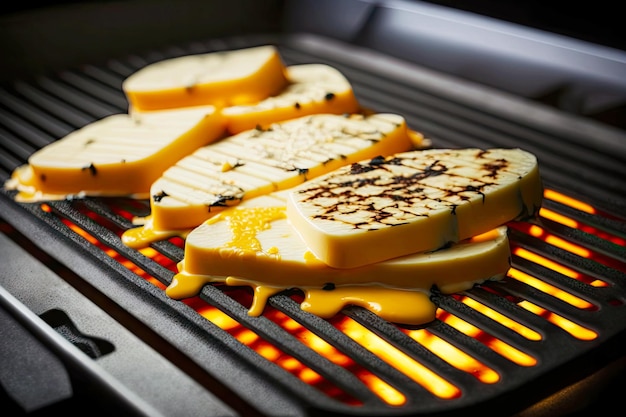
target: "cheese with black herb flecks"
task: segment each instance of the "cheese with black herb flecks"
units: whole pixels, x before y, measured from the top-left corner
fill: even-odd
[[[154,182],[151,188],[151,213],[142,226],[128,230],[122,236],[123,242],[132,247],[140,247],[172,235],[185,235],[188,231],[225,208],[239,203],[244,200],[278,190],[289,188],[342,166],[367,158],[411,149],[413,145],[404,118],[396,114],[350,115],[321,114],[308,116],[273,124],[265,129],[254,129],[226,138],[202,148],[179,161]]]
[[[213,105],[221,107],[256,103],[280,92],[288,83],[285,67],[276,47],[271,44],[255,47],[190,55],[167,59],[147,65],[134,73],[124,80],[122,87],[132,110],[144,111],[203,105]]]
[[[265,128],[272,123],[313,114],[327,113],[332,114],[349,114],[359,112],[360,108],[350,83],[341,72],[331,66],[320,64],[301,64],[287,67],[288,85],[277,94],[256,103],[227,107],[222,110],[229,132],[233,134],[258,127]]]
[[[4,186],[8,189],[18,189],[16,200],[26,202],[63,199],[69,197],[98,196],[130,196],[147,199],[152,184],[165,170],[177,161],[200,147],[218,139],[224,134],[224,122],[214,106],[200,106],[192,108],[158,111],[145,113],[137,112],[131,116],[124,114],[115,114],[88,124],[38,150],[29,157],[27,164],[17,168]]]

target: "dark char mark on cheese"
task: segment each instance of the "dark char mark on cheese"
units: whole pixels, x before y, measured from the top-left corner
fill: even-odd
[[[245,166],[245,162],[241,161],[242,160],[237,159],[237,162],[236,160],[234,167],[233,165],[232,169],[236,169],[236,168]]]
[[[227,203],[234,201],[240,201],[244,198],[245,192],[241,187],[230,187],[232,188],[236,188],[236,190],[232,190],[230,194],[216,194],[213,202],[207,205],[210,213],[213,207],[227,207],[230,205]]]
[[[81,169],[82,171],[89,170],[92,176],[96,176],[97,174],[97,170],[94,164],[92,163],[88,166],[84,167]]]
[[[495,160],[491,163],[487,163],[483,164],[484,169],[490,172],[487,176],[494,178],[498,175],[498,172],[502,170],[507,168],[509,166],[509,162],[505,159],[499,159]]]
[[[210,212],[212,207],[228,207],[228,202],[231,201],[239,200],[239,202],[242,198],[237,196],[231,195],[225,195],[217,194],[214,202],[208,205],[209,211]]]
[[[412,175],[400,176],[396,175],[385,178],[381,175],[360,177],[360,175],[376,170],[391,172],[390,166],[397,165],[404,165],[404,157],[389,157],[377,156],[366,162],[353,163],[349,168],[348,174],[355,177],[341,182],[326,181],[315,187],[309,187],[299,192],[308,196],[303,202],[308,201],[314,205],[317,198],[337,198],[339,203],[329,206],[319,207],[321,213],[313,217],[320,219],[336,220],[334,214],[341,210],[342,214],[350,214],[346,209],[348,204],[354,204],[353,212],[365,209],[372,214],[369,221],[351,225],[355,228],[372,225],[376,223],[386,227],[385,220],[395,215],[384,210],[376,210],[371,203],[365,202],[368,197],[360,196],[352,191],[357,188],[369,185],[387,187],[382,193],[376,195],[377,198],[385,198],[395,203],[394,208],[408,215],[412,215],[408,209],[417,200],[427,199],[421,194],[425,188],[419,185],[423,179],[446,174],[452,176],[447,165],[440,160],[436,160],[422,170],[417,170]],[[482,189],[492,183],[473,180],[474,184],[469,184],[463,187],[455,187],[455,189],[441,189],[447,197],[456,196],[463,200],[470,200],[469,196],[462,194],[469,192],[481,195],[484,204],[485,195]],[[504,159],[499,159],[483,164],[482,169],[489,172],[484,176],[495,178],[501,170],[506,169],[510,162]],[[442,202],[450,207],[452,214],[456,214],[457,203],[453,203],[443,198],[439,198],[435,201]],[[332,193],[332,189],[346,189],[339,193]],[[404,222],[390,224],[396,227]]]
[[[167,192],[161,191],[160,192],[152,196],[153,201],[156,202],[160,202],[163,198],[168,196]]]
[[[301,175],[305,175],[308,173],[309,169],[307,168],[301,168],[295,167],[291,169],[286,170],[289,171],[296,171]]]

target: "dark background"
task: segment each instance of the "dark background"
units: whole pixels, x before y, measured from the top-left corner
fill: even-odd
[[[572,37],[594,43],[626,50],[626,43],[624,15],[620,6],[621,2],[604,0],[583,2],[540,0],[509,1],[503,0],[430,0],[424,2],[442,5],[483,15],[539,29]]]
[[[623,50],[626,50],[626,36],[624,36],[624,20],[619,1],[599,0],[584,2],[544,0],[525,0],[521,1],[505,0],[428,0],[424,3],[431,3],[471,12],[543,30],[568,36],[578,39]],[[64,0],[46,1],[43,5],[37,0],[6,1],[0,7],[1,13],[11,13],[58,4],[89,3],[89,0]]]

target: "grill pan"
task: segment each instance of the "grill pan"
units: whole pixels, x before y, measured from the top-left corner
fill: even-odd
[[[393,325],[356,306],[341,312],[457,386],[463,394],[457,399],[438,398],[324,319],[302,312],[290,292],[271,297],[268,306],[298,323],[404,394],[407,402],[396,407],[386,403],[353,374],[307,346],[267,316],[248,317],[247,307],[219,286],[206,286],[198,297],[322,376],[358,402],[356,406],[325,394],[264,357],[188,305],[167,298],[162,290],[115,257],[126,259],[165,286],[171,282],[172,270],[142,253],[123,246],[118,232],[133,226],[121,211],[141,216],[148,213],[149,203],[118,198],[93,198],[52,202],[45,205],[16,204],[5,190],[0,195],[0,211],[5,233],[63,278],[58,284],[55,276],[37,283],[37,276],[18,259],[7,260],[0,287],[2,307],[63,362],[78,393],[82,382],[87,396],[103,391],[126,414],[148,415],[192,412],[202,405],[205,415],[459,415],[474,411],[486,415],[512,415],[623,357],[626,344],[626,249],[622,243],[626,236],[626,185],[623,180],[626,157],[626,135],[623,131],[440,74],[385,54],[316,35],[277,34],[273,35],[228,37],[195,42],[57,72],[33,79],[13,81],[4,85],[0,98],[1,174],[2,181],[36,149],[98,118],[128,110],[120,84],[128,75],[150,62],[182,55],[276,43],[286,64],[324,62],[341,70],[352,83],[362,105],[377,111],[404,114],[410,126],[427,135],[434,147],[523,147],[538,156],[545,187],[597,208],[593,214],[549,198],[543,207],[567,217],[586,227],[571,227],[543,217],[536,224],[548,233],[599,255],[592,259],[564,250],[528,233],[528,223],[511,228],[512,247],[527,249],[584,275],[607,283],[597,288],[514,254],[513,267],[591,303],[594,309],[581,310],[512,277],[461,293],[540,333],[541,340],[529,340],[460,301],[458,296],[435,295],[434,301],[443,309],[538,360],[535,366],[521,367],[439,319],[425,328],[498,372],[500,381],[488,385],[447,363]],[[98,348],[75,349],[77,336],[60,338],[59,311],[79,311],[60,321],[68,327],[72,320],[98,340],[116,339],[110,352],[98,353]],[[594,340],[579,340],[550,322],[545,315],[535,314],[517,305],[523,299],[598,333]],[[173,264],[182,259],[183,249],[175,242],[158,242],[151,247]],[[151,362],[137,372],[137,359],[123,353],[135,347],[169,365]],[[114,318],[114,323],[79,317],[94,310]],[[110,335],[121,325],[142,341]],[[73,289],[59,291],[53,287],[67,282]],[[91,239],[67,226],[71,223],[89,234]],[[83,306],[82,297],[90,299],[99,307]]]

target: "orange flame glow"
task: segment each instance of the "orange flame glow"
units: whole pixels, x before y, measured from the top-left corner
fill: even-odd
[[[230,334],[243,344],[249,347],[266,359],[281,367],[310,385],[328,394],[332,392],[335,398],[349,404],[356,405],[360,402],[339,388],[331,384],[318,373],[297,359],[278,348],[215,307],[209,305],[197,296],[184,302],[191,306],[202,316]],[[329,358],[333,358],[344,366],[349,366],[349,358],[342,358],[341,354],[335,351],[333,347],[318,338],[311,346],[313,348],[322,346],[321,351],[329,354]],[[272,318],[280,324],[280,316],[288,319],[286,325],[295,327],[292,320],[276,311],[276,316]],[[390,390],[381,390],[378,395],[385,395]],[[390,394],[390,401],[394,401],[394,396]],[[381,385],[381,381],[373,381]]]
[[[582,274],[572,269],[555,262],[535,253],[523,248],[515,248],[513,252],[516,255],[531,261],[537,264],[542,265],[557,272],[570,278],[585,282],[589,281]],[[608,285],[606,282],[597,279],[590,282],[591,285],[598,287],[604,287]]]
[[[373,391],[378,395],[386,402],[391,405],[399,406],[406,402],[406,397],[390,385],[370,372],[363,368],[358,366],[352,359],[342,353],[333,346],[288,316],[281,312],[269,309],[264,315],[280,325],[312,349],[332,362],[346,369],[352,370],[352,372],[368,386],[372,387],[376,387]]]
[[[555,313],[546,310],[528,301],[521,301],[518,305],[537,315],[542,317],[566,331],[578,339],[583,340],[593,340],[598,337],[597,333],[573,322]]]
[[[528,233],[534,236],[543,238],[547,243],[583,257],[589,258],[592,252],[578,245],[573,244],[553,235],[548,233],[542,228],[538,226],[531,226]]]
[[[594,305],[572,294],[555,287],[545,282],[516,269],[512,268],[509,271],[509,276],[517,280],[525,283],[543,292],[558,298],[577,308],[590,310],[594,308]]]
[[[542,265],[559,273],[568,277],[575,279],[580,279],[581,274],[574,270],[542,256],[523,248],[517,248],[514,250],[514,254],[538,264]]]
[[[614,243],[621,246],[626,246],[626,239],[620,237],[581,223],[566,216],[554,212],[545,208],[541,208],[539,213],[541,217],[551,220],[569,227],[578,229],[597,236],[603,239]],[[544,192],[544,197],[549,200],[555,201],[583,212],[596,215],[600,214],[593,206],[557,192],[553,190],[547,189]],[[602,214],[606,217],[612,217],[607,215]]]
[[[547,209],[543,208],[540,211],[540,216],[558,223],[562,224],[571,228],[578,228],[579,224],[578,222],[568,217]]]
[[[513,330],[527,339],[536,341],[541,340],[541,335],[533,330],[528,328],[496,311],[469,297],[465,296],[460,298],[462,302],[497,322]]]
[[[339,325],[340,329],[358,343],[397,369],[402,370],[406,375],[438,397],[446,399],[450,399],[459,397],[461,393],[459,389],[425,366],[407,355],[355,321],[346,318]]]
[[[433,353],[456,368],[474,376],[481,382],[492,384],[500,381],[500,376],[493,370],[482,363],[456,347],[425,329],[420,329],[416,330],[403,330],[413,339],[424,346]]]
[[[521,366],[533,366],[537,363],[536,359],[524,353],[510,345],[488,334],[482,330],[464,320],[445,311],[440,309],[437,314],[438,318],[447,324],[461,332],[480,341],[490,348],[504,357]]]
[[[544,192],[544,197],[550,200],[558,202],[571,207],[587,213],[594,214],[596,213],[596,209],[590,205],[550,189],[546,189]]]

